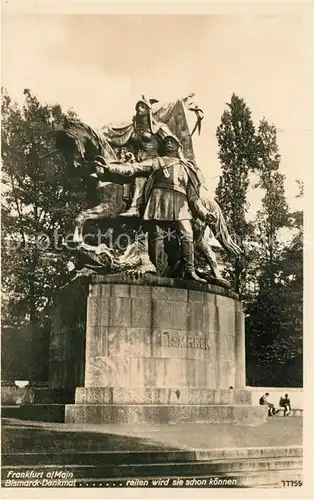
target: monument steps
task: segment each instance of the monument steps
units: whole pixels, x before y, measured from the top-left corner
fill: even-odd
[[[76,404],[67,405],[61,404],[35,404],[15,406],[7,406],[2,408],[2,417],[49,422],[84,423],[106,424],[115,423],[135,423],[164,424],[185,422],[198,423],[227,423],[260,424],[267,421],[267,409],[261,406],[229,404],[150,404]]]
[[[257,424],[265,423],[267,420],[267,408],[262,406],[242,405],[205,405],[207,404],[169,405],[165,404],[159,405],[152,404],[148,405],[140,404],[121,404],[117,405],[111,404],[75,404],[66,406],[65,415],[65,423],[80,423],[109,424],[113,423],[144,424],[198,423],[226,423]]]
[[[192,387],[96,387],[77,387],[75,393],[75,401],[67,400],[67,404],[75,403],[78,404],[128,404],[132,405],[137,404],[149,405],[152,404],[159,405],[163,404],[170,405],[191,405],[195,404],[210,405],[252,405],[252,391],[245,389],[213,389]]]
[[[156,427],[157,434],[146,431],[133,436],[132,428],[122,427],[120,432],[117,427],[110,428],[105,432],[103,427],[92,426],[88,427],[16,421],[4,419],[2,438],[2,484],[4,484],[9,470],[19,472],[28,470],[45,471],[73,472],[77,486],[106,487],[111,483],[118,488],[119,482],[134,479],[156,479],[161,477],[173,479],[183,478],[236,478],[240,487],[273,487],[282,486],[281,481],[302,481],[302,462],[303,448],[299,445],[288,444],[283,446],[237,446],[226,448],[179,447],[159,440],[162,435],[161,427]],[[260,429],[258,433],[274,433],[277,426],[271,431],[276,421],[271,420],[265,427],[254,427],[250,429]],[[293,419],[286,423],[293,424]]]
[[[10,405],[2,406],[2,417],[29,420],[51,422],[58,422],[60,423],[65,422],[66,416],[66,407],[73,408],[78,407],[78,403],[71,405],[56,403],[48,403],[40,404],[18,405]],[[111,403],[106,403],[105,407],[121,407],[121,408],[129,406],[147,407],[152,405],[146,405],[130,404],[126,403],[121,405],[114,405]],[[245,405],[226,405],[222,404],[214,405],[187,404],[183,406],[188,406],[192,407],[195,406],[201,407],[212,406],[227,407],[225,406],[245,407]],[[285,418],[297,416],[303,416],[303,409],[292,409],[290,416]],[[277,416],[284,417],[283,410],[279,410]],[[171,406],[178,407],[179,404],[168,405],[165,403],[159,406]],[[101,406],[99,405],[83,405],[86,406]],[[205,420],[210,424],[211,420]],[[132,420],[128,420],[128,422],[132,422]],[[111,422],[103,422],[107,424]]]
[[[32,466],[41,465],[66,465],[75,463],[88,465],[127,464],[168,463],[171,462],[182,463],[195,461],[196,462],[208,462],[224,460],[262,460],[266,459],[301,458],[303,454],[303,449],[299,446],[282,448],[278,447],[262,448],[227,449],[207,450],[188,450],[138,451],[94,451],[90,450],[85,452],[61,451],[40,452],[6,453],[2,455],[2,461],[5,466],[24,465]]]
[[[188,474],[197,476],[202,475],[210,475],[218,473],[225,474],[241,472],[246,472],[272,470],[291,470],[302,469],[302,458],[298,457],[283,457],[285,458],[245,459],[230,459],[206,461],[162,462],[155,462],[147,464],[130,463],[124,464],[103,464],[103,465],[72,463],[66,465],[66,470],[73,472],[75,478],[84,478],[88,477],[93,478],[116,477],[120,478],[131,477],[146,477],[171,476],[175,477]],[[50,464],[48,465],[32,465],[32,470],[54,470],[58,468],[64,469],[63,465]],[[30,466],[26,465],[17,467],[20,473],[23,469],[29,470]],[[6,469],[13,470],[14,466],[2,466],[4,472]]]

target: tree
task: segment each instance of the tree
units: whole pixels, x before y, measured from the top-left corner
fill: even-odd
[[[256,186],[260,188],[264,191],[264,196],[262,199],[262,207],[257,214],[257,238],[260,244],[260,259],[270,267],[275,259],[280,248],[280,230],[288,225],[288,205],[285,196],[284,184],[285,176],[279,172],[280,161],[280,157],[278,149],[276,129],[274,125],[270,125],[264,118],[259,125],[257,139],[256,143],[257,147],[259,167],[258,171],[259,175],[259,181]]]
[[[252,233],[252,226],[247,220],[247,214],[249,206],[247,199],[247,193],[250,180],[250,173],[257,169],[256,138],[255,129],[252,119],[250,110],[244,101],[233,93],[230,103],[227,103],[228,109],[223,112],[221,119],[221,123],[218,127],[216,132],[219,148],[218,154],[222,171],[216,191],[217,202],[222,206],[225,217],[232,233],[237,236],[240,246],[245,247]],[[233,288],[242,296],[245,292],[248,255],[233,260],[231,266],[226,263],[226,276],[231,282]]]
[[[278,274],[278,279],[281,285],[281,301],[284,320],[282,328],[281,336],[273,341],[273,347],[278,354],[279,364],[279,376],[288,378],[290,385],[302,386],[303,382],[303,374],[302,370],[303,362],[302,356],[303,352],[303,211],[298,211],[289,213],[289,221],[293,234],[290,242],[287,242],[282,250],[280,262],[280,270]],[[297,181],[300,190],[297,196],[299,198],[303,196],[303,184],[299,181]]]
[[[257,212],[255,237],[257,244],[258,267],[256,275],[256,295],[248,305],[246,321],[247,356],[249,378],[253,379],[261,385],[286,385],[288,366],[293,367],[293,360],[300,359],[301,352],[300,345],[302,300],[300,266],[302,262],[302,251],[301,247],[302,237],[299,226],[297,241],[297,245],[294,237],[290,243],[284,242],[281,232],[283,228],[292,229],[295,223],[295,215],[289,213],[284,190],[284,177],[279,171],[280,162],[275,127],[270,125],[263,119],[260,123],[258,131],[257,143],[259,163],[259,181],[257,185],[264,191],[261,210]],[[296,266],[298,270],[294,279],[290,270]],[[295,287],[291,285],[295,279],[297,284],[298,295],[296,298]],[[289,381],[291,385],[296,382],[294,370],[294,380]]]
[[[49,322],[49,309],[53,302],[54,295],[67,279],[68,272],[66,266],[69,257],[63,252],[58,244],[58,235],[65,235],[71,231],[73,218],[84,202],[85,195],[80,188],[78,181],[70,176],[63,159],[56,151],[54,137],[54,127],[62,123],[65,115],[59,105],[42,105],[29,89],[24,89],[25,101],[21,109],[13,102],[4,89],[2,95],[2,169],[4,189],[2,209],[2,283],[4,296],[3,325],[15,327],[30,324],[36,330]],[[74,112],[69,111],[68,116],[74,116]]]
[[[295,234],[290,242],[286,242],[276,260],[273,264],[270,273],[266,266],[259,278],[260,285],[258,293],[254,300],[249,305],[246,319],[247,361],[247,368],[249,384],[265,385],[284,386],[302,386],[302,365],[303,299],[303,253],[302,212],[290,214]]]

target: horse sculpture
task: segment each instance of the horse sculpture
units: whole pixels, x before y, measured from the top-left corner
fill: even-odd
[[[94,246],[86,244],[83,237],[84,226],[87,221],[111,220],[125,208],[123,193],[125,186],[120,186],[120,180],[113,176],[108,175],[108,181],[102,181],[98,179],[99,170],[95,162],[99,155],[109,161],[118,162],[116,153],[104,136],[80,121],[65,119],[63,127],[56,132],[56,147],[62,153],[69,168],[76,175],[85,181],[89,208],[81,211],[76,217],[73,238],[73,242],[77,244],[76,251],[80,268],[85,268],[107,273],[128,273],[139,277],[147,273],[155,273],[156,269],[149,259],[147,249],[147,235],[140,232],[134,242],[129,245],[124,253],[118,255],[104,243]],[[135,228],[140,230],[140,221],[136,221]],[[127,154],[125,159],[130,160]]]
[[[133,269],[137,266],[143,264],[144,272],[153,272],[153,265],[147,265],[147,256],[144,251],[143,240],[139,246],[136,242],[126,250],[125,254],[116,258],[111,250],[105,244],[94,248],[83,243],[83,232],[85,223],[90,220],[99,220],[118,216],[126,208],[123,204],[123,188],[120,177],[107,173],[101,175],[102,180],[99,180],[100,169],[97,165],[97,158],[102,157],[105,161],[121,163],[118,159],[117,154],[103,135],[98,133],[89,126],[79,121],[66,120],[63,128],[56,133],[56,147],[62,152],[69,167],[75,171],[77,175],[84,179],[88,190],[91,207],[79,213],[76,218],[73,240],[77,244],[80,251],[87,252],[89,256],[93,255],[92,259],[96,264],[98,268],[108,262],[115,271],[122,269],[126,272],[128,259],[132,256],[130,264]],[[204,205],[213,216],[214,222],[210,225],[199,225],[195,220],[195,251],[201,253],[212,272],[212,277],[223,286],[229,286],[228,282],[224,280],[218,268],[215,253],[211,247],[212,234],[230,255],[238,256],[242,253],[240,248],[232,239],[228,231],[224,217],[218,203],[209,199],[207,189],[201,188],[200,196]],[[120,185],[119,204],[116,197],[114,204],[108,198],[108,186]],[[208,276],[208,270],[200,270],[200,274]],[[141,256],[137,259],[139,250]],[[124,179],[123,184],[127,181]]]
[[[98,155],[102,156],[108,161],[117,161],[116,153],[105,138],[87,125],[79,121],[71,121],[66,119],[64,123],[64,128],[56,132],[56,146],[63,154],[68,165],[76,171],[77,175],[83,178],[86,182],[87,189],[91,200],[92,207],[79,213],[76,219],[73,239],[75,243],[80,244],[83,242],[83,230],[85,222],[89,220],[98,220],[110,215],[109,211],[108,200],[103,200],[102,193],[103,188],[110,183],[106,182],[100,182],[97,178],[97,167],[94,162]],[[95,201],[99,203],[94,205]]]

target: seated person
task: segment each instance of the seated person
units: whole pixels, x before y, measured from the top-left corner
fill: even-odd
[[[271,416],[275,415],[276,411],[274,405],[266,400],[268,399],[269,393],[267,392],[260,398],[259,403],[261,405],[267,405],[268,407],[268,415]]]
[[[291,406],[290,399],[288,396],[288,394],[285,394],[284,398],[281,397],[279,402],[279,406],[282,408],[284,408],[284,416],[289,416],[291,412]]]

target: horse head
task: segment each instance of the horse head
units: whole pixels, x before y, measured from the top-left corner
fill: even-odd
[[[89,126],[78,120],[72,120],[65,118],[63,125],[63,127],[56,131],[55,137],[56,139],[56,147],[63,155],[67,163],[70,168],[88,170],[90,173],[95,171],[95,167],[94,163],[97,156],[103,156],[107,161],[112,161],[117,159],[115,152],[105,137],[101,135]]]

